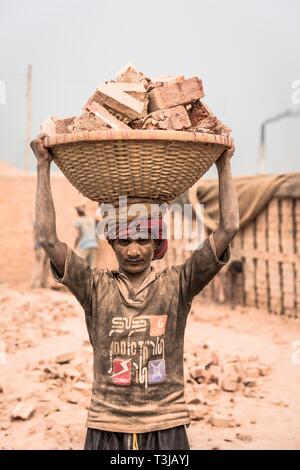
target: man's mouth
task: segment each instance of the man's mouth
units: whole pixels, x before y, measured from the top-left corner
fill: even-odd
[[[127,260],[127,263],[134,265],[139,264],[143,261],[141,260]]]

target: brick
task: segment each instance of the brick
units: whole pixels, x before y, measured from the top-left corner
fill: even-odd
[[[208,415],[208,414],[210,410],[207,406],[203,405],[197,406],[189,407],[189,411],[191,419],[196,421],[204,419],[205,416]]]
[[[166,76],[162,76],[156,77],[151,79],[152,84],[171,84],[180,82],[186,79],[185,78],[183,75],[176,76],[168,75],[164,75]]]
[[[221,384],[222,389],[227,392],[233,392],[237,391],[238,388],[239,378],[238,374],[229,373],[223,377]]]
[[[146,114],[148,113],[148,109],[149,97],[147,93],[147,91],[142,83],[118,82],[113,82],[113,86],[121,91],[126,93],[132,97],[143,103],[145,112]]]
[[[126,65],[118,72],[118,74],[116,80],[116,82],[135,83],[140,83],[144,85],[147,88],[150,83],[151,80],[147,77],[141,72],[137,71],[130,63]]]
[[[197,393],[194,391],[192,391],[192,392],[188,394],[187,400],[187,404],[192,404],[197,405],[201,403],[201,400]]]
[[[198,379],[205,376],[205,371],[206,373],[205,367],[201,366],[197,365],[199,366],[192,367],[190,370],[190,374],[192,378],[197,379]]]
[[[243,381],[243,384],[247,387],[251,387],[251,388],[256,386],[256,380],[254,378],[250,377],[246,377]]]
[[[67,352],[69,353],[64,353],[57,356],[56,355],[55,362],[58,364],[65,364],[71,362],[75,357],[75,353],[73,352]]]
[[[128,125],[123,122],[119,120],[102,106],[95,102],[91,102],[90,104],[86,105],[86,110],[92,113],[97,117],[99,118],[112,128],[115,129],[121,129],[127,130],[131,129]]]
[[[142,94],[146,93],[146,90],[143,84],[142,83],[122,82],[109,82],[107,83],[112,85],[112,86],[120,91],[128,93],[132,93],[133,92]]]
[[[137,119],[141,118],[147,114],[147,108],[144,103],[131,96],[127,93],[120,90],[118,88],[114,83],[107,83],[99,86],[93,95],[89,100],[87,104],[90,104],[90,102],[95,102],[115,112],[119,113],[129,119]]]
[[[199,365],[201,365],[206,368],[210,366],[211,365],[219,365],[220,361],[218,354],[214,351],[208,348],[204,348],[204,349],[198,351],[196,360]]]
[[[252,436],[245,434],[237,433],[236,436],[236,438],[242,441],[247,442],[251,442],[253,440]]]
[[[85,111],[82,115],[74,119],[73,123],[72,123],[68,127],[69,131],[71,132],[90,131],[102,130],[109,129],[110,127],[107,123],[92,113],[86,112]]]
[[[29,420],[33,415],[35,411],[35,408],[31,405],[23,402],[19,402],[12,411],[11,414],[11,418],[14,419]]]
[[[78,392],[74,391],[72,391],[69,395],[67,399],[67,402],[71,404],[75,404],[80,403],[82,399],[82,395]]]
[[[198,77],[194,77],[189,79],[155,88],[149,92],[149,99],[150,97],[149,106],[149,111],[152,112],[162,109],[164,109],[180,105],[184,105],[190,103],[199,99],[203,97],[204,95],[202,84],[202,81]]]
[[[77,370],[73,368],[70,367],[63,369],[63,373],[64,377],[70,378],[73,379],[78,379],[80,378],[82,374]]]
[[[90,391],[91,389],[91,385],[87,383],[82,381],[78,381],[73,384],[73,388],[76,390],[83,391]]]
[[[168,84],[168,85],[179,82],[181,82],[186,79],[185,78],[183,75],[178,76],[174,76],[169,75],[165,76],[161,76],[157,77],[151,79],[151,82],[149,86],[148,87],[148,92],[157,87],[163,86]]]
[[[257,366],[247,367],[247,378],[258,378],[260,375],[260,369],[258,365]]]
[[[137,122],[132,123],[135,128],[147,129],[176,130],[183,130],[189,128],[191,125],[191,123],[186,110],[184,106],[178,106],[171,108],[157,111],[149,114],[145,119],[136,121]]]
[[[56,133],[59,134],[63,133],[67,133],[69,132],[68,127],[70,125],[74,122],[75,118],[75,116],[73,117],[62,119],[58,119],[60,120],[56,121]]]
[[[191,121],[192,126],[197,127],[198,124],[205,119],[209,117],[213,117],[214,115],[211,111],[205,104],[200,101],[196,101],[198,102],[194,103],[189,111],[189,117]]]
[[[51,116],[44,120],[40,128],[41,132],[46,134],[50,136],[58,134],[67,133],[69,132],[68,127],[70,125],[74,122],[75,117],[66,118],[64,119],[60,119],[54,116]]]
[[[215,413],[211,415],[209,422],[213,425],[211,426],[223,428],[232,427],[233,425],[233,420],[230,416],[224,415],[220,413]]]

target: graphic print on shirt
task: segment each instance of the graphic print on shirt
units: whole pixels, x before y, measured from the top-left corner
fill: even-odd
[[[113,371],[112,380],[114,384],[121,385],[130,385],[131,383],[131,359],[125,360],[117,358],[113,360]]]
[[[167,315],[153,315],[151,316],[128,317],[112,316],[111,327],[109,335],[112,339],[110,347],[110,366],[108,372],[111,376],[112,383],[116,385],[128,386],[133,383],[143,385],[147,388],[148,384],[156,384],[166,381],[165,354],[165,340],[164,336],[166,331]],[[141,338],[141,333],[144,333]]]
[[[159,359],[157,360],[153,360],[148,362],[148,378],[149,384],[164,382],[166,377],[165,372],[165,360],[163,359]]]

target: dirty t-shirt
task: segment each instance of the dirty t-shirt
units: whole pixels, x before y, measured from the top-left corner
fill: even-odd
[[[51,267],[54,278],[68,287],[84,308],[87,327],[94,354],[93,370],[94,374],[91,403],[88,414],[87,427],[114,432],[138,433],[171,428],[190,423],[190,418],[184,395],[183,358],[184,334],[187,316],[194,296],[201,291],[229,259],[229,248],[224,253],[221,259],[217,258],[212,234],[204,243],[202,248],[195,251],[183,265],[169,267],[159,272],[151,271],[137,292],[134,292],[125,274],[115,270],[91,269],[88,263],[68,248],[64,276],[60,278],[54,266]]]

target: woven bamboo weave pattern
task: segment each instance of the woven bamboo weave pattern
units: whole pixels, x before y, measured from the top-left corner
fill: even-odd
[[[195,135],[185,132],[162,131],[158,132],[148,131],[100,131],[95,132],[84,132],[71,135],[64,134],[46,139],[46,145],[51,148],[55,162],[67,178],[84,196],[99,202],[117,202],[119,195],[138,198],[147,198],[161,203],[170,202],[194,184],[211,166],[218,158],[224,149],[232,143],[231,139],[210,134]]]

